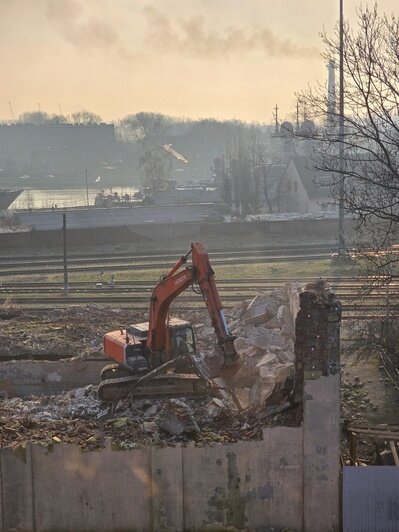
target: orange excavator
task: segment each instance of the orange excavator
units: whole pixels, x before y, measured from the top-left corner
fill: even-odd
[[[234,337],[227,326],[222,305],[214,279],[214,272],[210,264],[208,254],[201,243],[196,242],[191,244],[191,249],[179,259],[167,274],[163,276],[153,292],[150,302],[149,321],[132,325],[104,335],[104,355],[116,362],[103,368],[98,389],[99,398],[105,401],[115,401],[129,396],[133,398],[162,397],[175,397],[180,396],[191,397],[208,395],[211,383],[202,372],[196,361],[197,350],[194,331],[191,324],[183,320],[169,316],[169,309],[173,300],[190,286],[202,295],[216,333],[218,349],[221,359],[221,369],[232,368],[238,363],[238,356],[234,348]],[[187,265],[188,258],[191,253],[191,264]]]

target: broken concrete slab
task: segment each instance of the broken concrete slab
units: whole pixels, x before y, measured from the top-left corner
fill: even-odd
[[[274,316],[273,310],[266,304],[262,304],[264,305],[259,305],[255,307],[251,313],[247,316],[241,319],[241,323],[244,325],[254,325],[263,324],[269,320]]]
[[[219,420],[228,418],[231,414],[230,408],[221,399],[217,398],[213,398],[205,405],[206,412],[209,420]]]
[[[257,362],[256,367],[259,368],[266,366],[275,365],[278,360],[277,356],[270,352],[268,352]]]
[[[294,364],[282,364],[278,366],[274,366],[271,370],[268,366],[263,366],[259,368],[259,376],[251,389],[249,397],[250,404],[263,404],[271,395],[273,393],[283,387],[288,377],[292,377],[294,373]]]
[[[193,412],[189,406],[181,400],[175,399],[171,399],[166,402],[154,420],[158,427],[160,429],[174,436],[179,436],[184,433],[189,434],[201,432],[194,417]]]
[[[280,382],[284,382],[287,378],[293,376],[294,372],[294,364],[279,364],[272,367],[265,365],[259,367],[259,374],[260,378],[266,382],[270,382],[270,383],[274,382],[276,383]]]
[[[258,348],[254,345],[250,343],[247,339],[240,337],[235,339],[234,344],[235,349],[242,361],[245,359],[251,358],[259,352]]]
[[[291,314],[289,309],[286,305],[282,305],[278,308],[277,315],[277,321],[283,334],[293,338],[295,333],[294,326]]]

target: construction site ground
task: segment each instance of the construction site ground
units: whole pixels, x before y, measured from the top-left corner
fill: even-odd
[[[281,398],[267,407],[256,405],[248,406],[244,398],[242,412],[236,411],[227,398],[221,403],[216,399],[186,400],[144,400],[113,408],[99,402],[96,396],[96,382],[86,387],[66,392],[58,396],[11,398],[4,394],[0,399],[0,446],[20,446],[32,440],[47,445],[73,442],[85,449],[95,449],[103,446],[109,437],[118,448],[130,448],[147,444],[171,445],[193,441],[197,445],[235,441],[242,439],[257,439],[262,437],[262,427],[275,424],[290,425],[300,423],[297,411]],[[73,357],[102,357],[102,338],[104,333],[124,325],[141,321],[147,317],[144,313],[124,308],[114,308],[92,304],[47,310],[22,310],[11,300],[0,311],[0,361],[29,359],[44,360]],[[395,423],[398,403],[398,393],[379,366],[378,359],[360,363],[349,355],[344,361],[342,376],[342,418],[365,423]],[[341,266],[332,265],[328,260],[305,260],[298,263],[281,263],[234,266],[219,266],[216,271],[217,279],[268,276],[283,277],[287,275],[300,277],[335,275],[343,271]],[[208,317],[203,309],[180,315],[193,323],[199,336],[199,350],[210,350],[215,341]],[[217,239],[206,243],[209,250],[220,245],[244,249],[246,245],[267,244],[258,237],[251,241],[228,242]],[[132,249],[136,251],[154,250],[154,243],[139,245],[117,246],[102,248],[107,252]],[[157,281],[161,272],[157,270],[147,270],[133,273],[135,277]],[[90,278],[95,284],[100,273],[95,271],[87,273],[75,273],[76,280]],[[33,280],[56,280],[62,282],[62,275],[50,278],[44,273]],[[128,278],[129,272],[120,272],[121,276]],[[350,266],[342,266],[346,273],[350,271]],[[162,249],[167,250],[170,243],[164,243]],[[234,322],[234,316],[228,313],[229,320]],[[173,313],[179,317],[178,306]],[[26,279],[34,277],[27,274]]]
[[[212,442],[223,443],[262,438],[262,427],[278,424],[293,425],[298,423],[296,407],[292,407],[282,396],[277,402],[266,407],[262,405],[248,405],[243,398],[241,412],[227,392],[222,392],[221,396],[190,400],[182,398],[157,400],[149,399],[122,401],[117,404],[101,403],[97,398],[96,383],[82,388],[51,396],[9,397],[4,392],[0,404],[0,445],[17,447],[28,442],[39,442],[45,445],[74,442],[84,449],[94,449],[104,446],[108,437],[118,449],[131,448],[152,444],[165,445],[194,441],[198,446]],[[3,319],[0,335],[1,355],[2,360],[22,361],[27,359],[52,360],[63,357],[102,358],[102,336],[106,331],[146,319],[146,315],[132,311],[121,311],[90,305],[83,307],[26,313],[16,309],[10,310],[9,319]],[[184,316],[192,322],[196,328],[199,351],[212,351],[215,344],[214,333],[205,311],[194,311]],[[213,352],[207,360],[212,365]]]
[[[262,438],[262,427],[275,424],[294,425],[298,423],[297,411],[284,401],[268,407],[252,406],[238,412],[227,398],[225,402],[210,398],[195,400],[143,400],[130,402],[111,409],[109,405],[99,402],[96,395],[96,382],[83,388],[66,392],[57,396],[40,396],[9,399],[5,393],[0,400],[0,445],[17,447],[31,441],[49,445],[72,442],[87,450],[103,447],[109,437],[117,448],[133,448],[145,445],[168,445],[193,441],[197,445],[238,441]],[[48,311],[22,312],[15,308],[13,318],[1,320],[0,340],[2,360],[44,359],[51,360],[64,357],[102,358],[102,336],[106,331],[119,328],[123,324],[137,322],[147,317],[141,313],[89,305]],[[349,357],[344,362],[342,377],[342,416],[346,419],[363,423],[395,422],[398,403],[398,394],[376,361],[359,363]],[[196,326],[200,351],[210,349],[213,332],[205,311],[194,311],[187,316]]]

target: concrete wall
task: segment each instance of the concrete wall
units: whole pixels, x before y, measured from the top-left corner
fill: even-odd
[[[39,395],[45,395],[58,394],[62,392],[95,383],[99,381],[101,371],[110,361],[104,357],[97,359],[81,359],[77,358],[54,361],[15,360],[3,362],[0,362],[0,392],[6,392],[10,397],[17,396],[21,397],[32,394]]]
[[[306,398],[304,402],[304,414],[303,453],[304,467],[303,488],[304,506],[303,510],[304,518],[304,528],[305,532],[338,531],[340,519],[339,509],[340,475],[339,453],[340,449],[340,375],[321,377],[315,380],[305,381],[304,394]]]
[[[96,208],[80,208],[66,210],[67,231],[91,229],[96,229],[100,231],[104,228],[132,227],[151,224],[170,225],[183,223],[198,223],[208,220],[216,221],[221,219],[216,207],[212,204],[200,203],[191,205],[170,205],[148,206]],[[60,208],[53,211],[20,212],[14,215],[13,220],[17,226],[30,227],[38,231],[56,231],[62,229],[63,221],[63,212]]]
[[[235,444],[198,447],[149,448],[127,451],[112,451],[110,446],[102,451],[82,453],[78,448],[70,445],[55,445],[49,448],[36,445],[17,450],[3,449],[0,453],[0,491],[2,514],[0,521],[2,531],[36,532],[81,531],[133,531],[164,530],[170,531],[243,529],[263,531],[269,526],[278,529],[285,527],[292,531],[318,532],[338,529],[339,517],[339,447],[336,410],[331,400],[339,385],[339,377],[329,376],[305,384],[306,397],[303,426],[264,428],[262,441],[240,442]]]
[[[293,531],[302,530],[303,510],[302,427],[264,429],[264,441],[200,447],[149,448],[138,450],[113,452],[110,448],[97,452],[82,453],[74,446],[56,445],[50,449],[40,446],[29,446],[23,451],[2,450],[0,457],[1,468],[2,530],[23,532],[92,531],[133,531],[164,530],[172,531],[237,529],[264,530],[267,526],[286,527]]]

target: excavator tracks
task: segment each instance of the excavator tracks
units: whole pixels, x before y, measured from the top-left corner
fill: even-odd
[[[125,398],[131,395],[132,399],[157,398],[155,399],[181,397],[204,397],[210,394],[211,388],[208,382],[196,374],[165,373],[157,376],[143,383],[138,383],[141,375],[132,375],[125,377],[113,378],[109,378],[102,380],[98,387],[98,396],[100,400],[107,402],[117,401]],[[108,375],[112,370],[111,366],[116,366],[115,370],[118,371],[119,368],[117,364],[104,367],[101,377]]]

